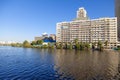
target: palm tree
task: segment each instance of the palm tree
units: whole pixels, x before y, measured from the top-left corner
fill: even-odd
[[[59,43],[57,41],[55,45],[58,50],[59,48]]]
[[[85,43],[81,42],[80,45],[80,50],[84,50],[85,46]]]
[[[87,50],[91,47],[90,46],[89,43],[85,43],[85,46]]]
[[[77,37],[74,41],[75,45],[76,44],[78,43],[78,39]]]
[[[66,49],[67,49],[67,42],[65,42],[63,48]]]
[[[63,49],[63,42],[60,42],[59,44],[59,48],[62,49]]]
[[[78,49],[79,45],[78,43],[78,39],[76,38],[74,41],[75,45],[75,49]]]
[[[103,49],[102,42],[100,41],[98,41],[98,48],[101,52]]]
[[[92,49],[95,49],[96,43],[97,42],[93,42],[92,45]]]
[[[73,46],[71,41],[70,44],[69,48],[72,49]]]
[[[110,42],[106,41],[104,42],[106,43],[104,43],[107,49],[108,46],[108,43]]]
[[[78,43],[80,42],[76,43],[76,49],[79,50],[80,50],[80,43]]]
[[[57,42],[56,44],[56,48],[59,49],[63,49],[63,42]]]

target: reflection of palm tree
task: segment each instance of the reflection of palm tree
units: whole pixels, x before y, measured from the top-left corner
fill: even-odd
[[[118,60],[119,58],[118,67],[118,71],[120,74],[120,55],[119,53],[119,57]]]
[[[119,75],[120,77],[120,55],[119,53],[119,57],[118,60],[119,58],[118,65],[117,71],[118,69],[118,71],[116,75],[114,75],[113,79],[116,80],[120,80]]]
[[[120,74],[120,64],[118,64],[118,71]]]

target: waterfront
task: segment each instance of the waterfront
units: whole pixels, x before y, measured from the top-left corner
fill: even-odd
[[[96,51],[84,51],[66,50],[54,50],[43,49],[25,48],[7,47],[3,46],[5,47],[0,47],[0,80],[18,80],[16,79],[23,80],[64,80],[101,80],[99,79],[106,80],[111,80],[115,79],[117,80],[115,76],[118,74],[118,69],[120,62],[120,56],[119,52],[111,50],[102,52]]]

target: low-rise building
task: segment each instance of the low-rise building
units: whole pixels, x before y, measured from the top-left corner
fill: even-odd
[[[49,37],[47,33],[43,33],[42,36],[38,37],[35,37],[35,41],[42,40],[43,40],[43,44],[54,43],[56,42],[56,35],[54,34],[50,34],[50,35]]]
[[[54,40],[56,40],[56,35],[54,34],[50,34],[50,36],[48,37],[50,37]]]
[[[35,37],[35,39],[34,40],[36,41],[41,40],[45,37],[40,36],[42,37]]]

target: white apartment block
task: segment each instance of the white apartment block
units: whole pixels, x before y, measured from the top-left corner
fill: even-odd
[[[118,30],[118,37],[119,39],[118,40],[120,41],[120,0],[115,0],[115,15],[117,18]]]
[[[76,19],[73,21],[67,22],[63,22],[57,23],[56,28],[56,41],[59,42],[72,42],[76,39],[78,39],[80,43],[81,42],[87,42],[91,43],[100,41],[104,42],[107,41],[111,43],[117,43],[117,19],[116,17],[106,18],[108,17],[104,18],[92,19],[93,20],[88,19],[86,10],[83,9],[85,8],[79,8],[79,10],[77,12],[77,19]]]

